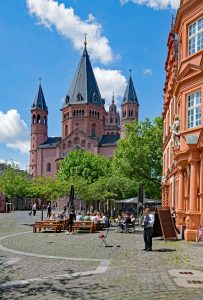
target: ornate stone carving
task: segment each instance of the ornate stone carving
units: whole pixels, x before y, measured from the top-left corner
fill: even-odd
[[[172,139],[172,148],[174,148],[175,149],[180,147],[180,120],[178,116],[175,116],[174,119],[174,121],[171,127]]]

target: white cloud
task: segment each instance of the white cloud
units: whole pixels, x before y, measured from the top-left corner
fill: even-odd
[[[28,153],[29,151],[30,146],[29,139],[29,134],[28,129],[26,124],[21,118],[19,114],[16,109],[10,109],[5,115],[4,113],[0,111],[0,143],[5,144],[7,147],[19,150],[23,153]]]
[[[105,64],[110,63],[113,59],[113,54],[111,49],[109,45],[109,41],[106,37],[102,35],[102,25],[98,23],[94,16],[91,14],[89,14],[88,19],[84,21],[78,16],[75,13],[72,7],[68,8],[67,9],[63,3],[59,4],[56,0],[27,0],[27,6],[30,13],[35,15],[38,19],[40,23],[48,28],[54,26],[59,33],[64,37],[70,39],[75,49],[80,50],[83,48],[82,40],[84,37],[84,33],[87,33],[88,45],[88,50],[92,58],[96,59]]]
[[[127,83],[125,76],[122,75],[120,70],[103,69],[96,67],[94,68],[94,72],[101,94],[101,95],[106,101],[106,107],[108,107],[111,102],[113,91],[116,99],[118,97],[123,97],[124,93]]]
[[[143,74],[147,76],[152,76],[153,74],[152,70],[149,68],[144,68],[143,70]]]
[[[154,9],[165,9],[167,8],[178,9],[180,2],[180,0],[120,0],[121,4],[126,4],[126,3],[131,1],[135,3],[135,4],[142,5],[146,5]]]

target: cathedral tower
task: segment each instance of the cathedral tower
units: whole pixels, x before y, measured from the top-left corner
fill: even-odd
[[[41,84],[40,82],[37,93],[34,100],[31,110],[31,135],[30,156],[30,160],[29,173],[34,177],[38,175],[37,172],[37,150],[38,146],[46,141],[48,137],[48,128],[47,124],[48,108],[47,108],[42,88]]]
[[[139,105],[133,82],[131,75],[130,73],[130,75],[126,89],[124,95],[122,102],[121,109],[122,107],[122,112],[121,131],[121,137],[122,139],[125,135],[125,127],[126,123],[130,122],[134,120],[138,121],[138,115]]]
[[[71,133],[76,129],[84,132],[84,134],[90,137],[99,138],[104,134],[105,128],[105,118],[104,99],[102,99],[100,93],[93,70],[91,64],[87,50],[87,44],[86,40],[85,40],[83,53],[79,63],[77,69],[70,87],[66,96],[65,101],[62,108],[62,138],[63,140]]]
[[[114,93],[112,97],[112,102],[110,106],[109,107],[109,111],[107,115],[106,114],[105,129],[105,134],[110,135],[116,134],[120,134],[120,118],[118,110],[117,112],[117,107],[115,103]]]

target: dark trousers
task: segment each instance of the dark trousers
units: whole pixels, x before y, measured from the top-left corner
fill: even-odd
[[[36,214],[36,210],[33,210],[33,216],[37,215]]]
[[[68,231],[71,232],[72,232],[72,230],[73,222],[69,222],[67,223],[68,227]]]
[[[151,227],[147,227],[149,228],[144,228],[144,235],[145,249],[150,249],[151,251],[152,247],[152,242],[153,228]]]

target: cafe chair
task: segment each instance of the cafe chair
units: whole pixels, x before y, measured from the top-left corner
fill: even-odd
[[[113,246],[108,244],[106,241],[108,235],[109,229],[107,229],[105,233],[106,234],[101,234],[100,233],[99,238],[101,242],[99,246],[100,248],[103,244],[105,247],[113,247]]]

